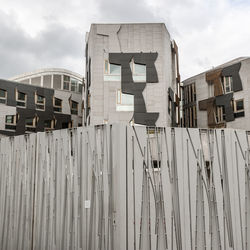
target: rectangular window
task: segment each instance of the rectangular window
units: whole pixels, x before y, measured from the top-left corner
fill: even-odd
[[[71,100],[71,114],[78,115],[78,103],[74,101]]]
[[[45,120],[44,123],[44,130],[46,131],[54,129],[54,120]]]
[[[130,62],[130,66],[132,73],[133,81],[136,82],[146,82],[146,65],[140,64],[135,64],[133,60]]]
[[[63,78],[63,89],[65,90],[69,90],[70,81],[70,77],[66,75],[64,75]]]
[[[104,63],[104,81],[121,81],[121,66],[119,65],[113,64],[109,64],[108,60],[105,60]]]
[[[219,123],[223,122],[224,118],[224,110],[223,106],[217,106],[216,109],[215,115],[216,119],[216,122]]]
[[[35,95],[36,109],[41,110],[45,110],[45,97],[44,97],[40,95],[35,94],[37,95]]]
[[[17,90],[16,95],[17,106],[21,107],[25,107],[26,105],[26,103],[27,95],[24,93],[18,91]]]
[[[243,99],[239,99],[241,100],[235,100],[235,112],[240,112],[244,111],[244,103]]]
[[[4,103],[5,105],[7,98],[7,91],[2,89],[0,89],[0,103]]]
[[[74,79],[71,79],[71,91],[77,92],[77,89],[78,81]]]
[[[35,132],[36,124],[36,117],[29,117],[31,118],[26,118],[25,121],[25,127],[26,131]]]
[[[54,111],[57,112],[62,112],[62,100],[57,98],[54,98]]]
[[[224,92],[225,94],[233,91],[233,80],[232,76],[226,76],[222,78],[223,85],[224,89]]]
[[[117,94],[116,107],[116,111],[134,111],[134,97],[133,95],[125,94],[122,93],[121,90],[117,90]]]
[[[15,130],[16,128],[16,124],[17,120],[16,117],[18,116],[14,115],[6,115],[5,120],[5,129],[11,130]]]

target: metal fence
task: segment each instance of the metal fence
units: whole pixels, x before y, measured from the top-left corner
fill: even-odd
[[[62,130],[0,139],[0,249],[57,249],[115,250],[210,249],[250,249],[250,164],[249,143],[250,137],[247,131],[227,130],[212,130],[133,127],[115,124],[110,125]]]

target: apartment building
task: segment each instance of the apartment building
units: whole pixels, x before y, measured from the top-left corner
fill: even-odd
[[[183,109],[183,127],[216,128],[225,128],[250,129],[250,57],[241,57],[190,78],[183,81],[182,93]]]
[[[76,127],[82,125],[82,96],[81,92],[82,78],[70,77],[64,70],[59,73],[58,69],[55,75],[51,74],[47,70],[47,72],[39,76],[35,75],[31,78],[30,74],[23,75],[23,79],[13,78],[27,83],[20,83],[16,81],[2,80],[0,78],[0,135],[2,136],[6,135],[9,136],[58,129]],[[34,84],[33,78],[36,78],[36,84]],[[50,77],[50,86],[47,82]],[[40,76],[40,83],[38,83],[38,79]]]

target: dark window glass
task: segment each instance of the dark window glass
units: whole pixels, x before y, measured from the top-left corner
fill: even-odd
[[[61,106],[62,104],[62,100],[58,99],[59,98],[55,98],[55,106]]]
[[[44,123],[44,127],[47,128],[52,128],[52,120],[45,120]]]
[[[0,90],[0,98],[5,98],[6,96],[6,91],[1,89]]]
[[[25,121],[25,125],[28,126],[33,126],[33,122],[34,118],[26,118]]]
[[[18,92],[18,100],[23,101],[25,101],[25,94],[21,92]]]
[[[41,104],[45,104],[44,103],[45,98],[43,96],[37,95],[37,103]]]
[[[244,105],[243,100],[238,100],[240,101],[236,101],[236,110],[239,111],[244,109]]]

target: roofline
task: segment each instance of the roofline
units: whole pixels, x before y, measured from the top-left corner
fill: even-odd
[[[61,68],[46,68],[42,69],[38,69],[31,72],[24,73],[10,78],[7,80],[14,81],[15,81],[19,79],[24,78],[33,77],[31,76],[44,73],[48,72],[47,73],[53,72],[69,74],[73,76],[82,80],[83,78],[83,76],[79,74],[69,70]]]
[[[184,84],[187,81],[191,80],[206,73],[225,67],[235,64],[239,62],[245,61],[250,59],[250,57],[249,57],[245,56],[247,57],[242,57],[236,58],[232,60],[226,62],[215,67],[213,67],[213,68],[202,72],[188,78],[182,81]],[[236,62],[237,58],[240,61]]]

